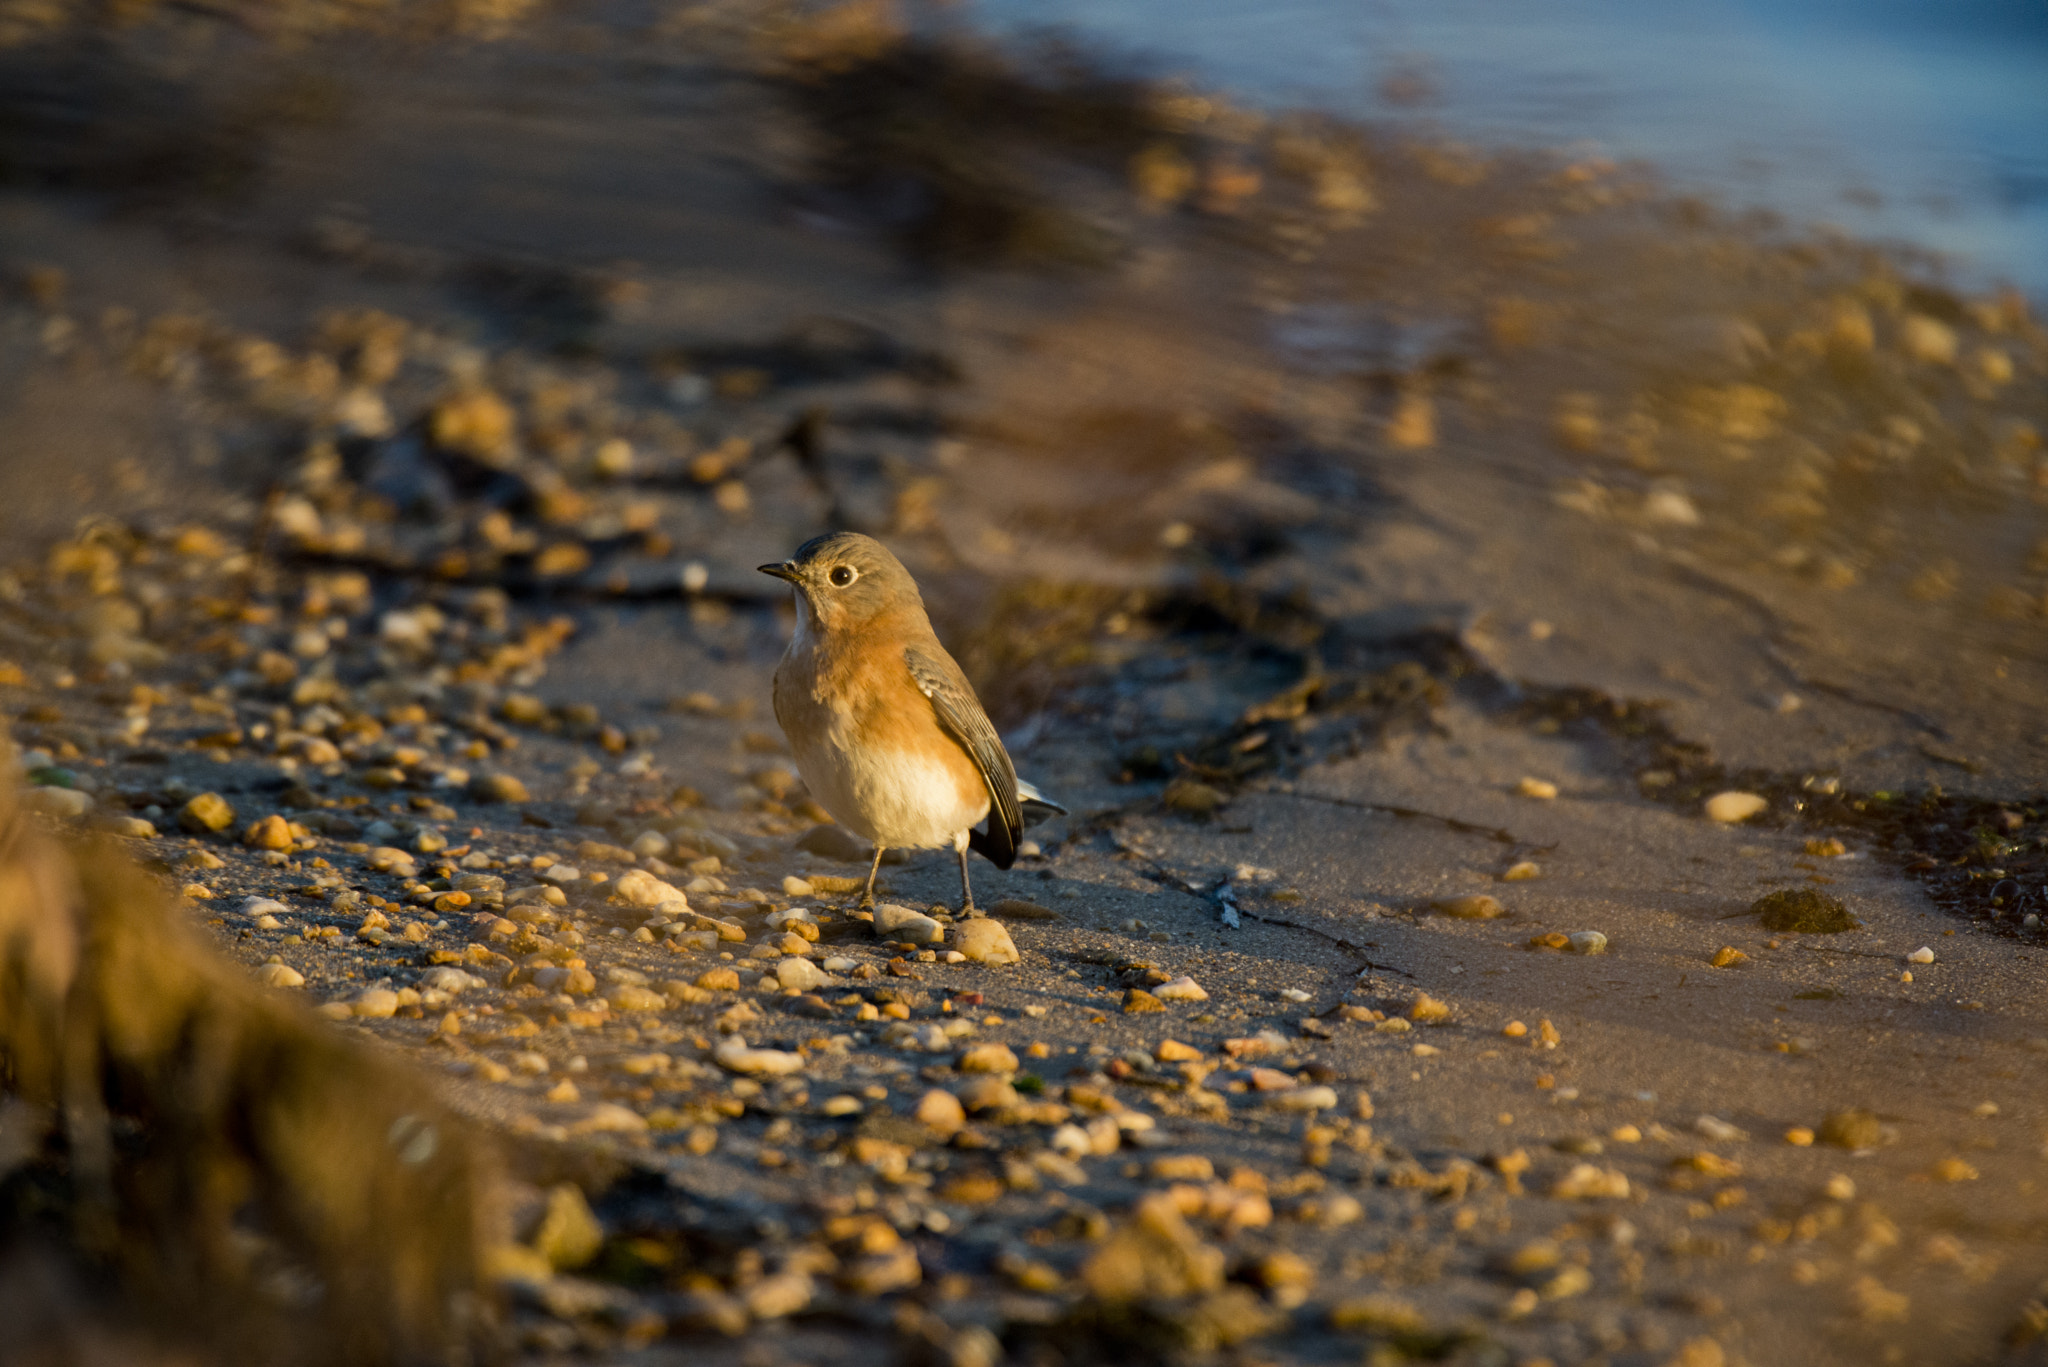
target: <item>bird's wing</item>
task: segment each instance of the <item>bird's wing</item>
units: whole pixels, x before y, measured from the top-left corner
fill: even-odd
[[[940,649],[911,644],[904,656],[917,687],[931,702],[942,729],[966,752],[980,773],[993,801],[986,833],[973,832],[970,845],[1002,869],[1013,865],[1022,830],[1022,815],[1014,767],[996,731],[957,664]]]

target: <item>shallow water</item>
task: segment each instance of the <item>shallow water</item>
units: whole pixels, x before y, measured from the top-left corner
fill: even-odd
[[[1264,104],[1308,104],[1500,146],[1536,144],[1649,160],[1678,184],[1741,205],[1939,251],[1963,284],[2015,283],[2038,298],[2048,293],[2048,8],[2023,0],[1980,0],[1940,5],[1901,0],[1856,5],[1844,0],[1678,0],[1647,6],[1623,0],[1553,0],[1541,6],[1454,0],[979,0],[978,13],[1002,31],[1051,25]]]

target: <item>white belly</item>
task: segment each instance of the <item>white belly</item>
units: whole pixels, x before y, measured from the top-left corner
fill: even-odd
[[[856,758],[845,743],[847,727],[837,718],[811,746],[792,747],[797,766],[814,798],[843,826],[881,845],[902,848],[948,848],[964,832],[986,817],[991,801],[983,789],[974,801],[964,801],[953,773],[943,766],[907,752],[864,752]]]

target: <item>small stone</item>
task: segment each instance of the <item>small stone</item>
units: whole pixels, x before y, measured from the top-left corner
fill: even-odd
[[[1934,1180],[1948,1183],[1979,1180],[1980,1172],[1966,1161],[1956,1157],[1949,1157],[1940,1160],[1935,1164],[1931,1174]]]
[[[1713,956],[1710,961],[1711,967],[1722,968],[1735,966],[1748,962],[1749,956],[1742,951],[1732,946],[1722,946]]]
[[[216,832],[228,828],[235,820],[235,810],[219,793],[205,792],[192,797],[179,809],[178,822],[181,829],[194,834]]]
[[[801,1053],[751,1048],[742,1036],[735,1034],[726,1037],[713,1052],[713,1060],[729,1071],[744,1074],[786,1075],[800,1071],[806,1065]]]
[[[74,788],[47,785],[28,788],[20,795],[20,804],[27,810],[62,820],[76,820],[86,815],[94,807],[91,795]]]
[[[1134,987],[1126,990],[1121,1009],[1126,1014],[1162,1012],[1166,1009],[1164,1003],[1156,996],[1146,990]]]
[[[1157,1192],[1140,1199],[1129,1222],[1121,1227],[1084,1263],[1079,1273],[1082,1283],[1096,1299],[1113,1305],[1148,1297],[1175,1298],[1212,1293],[1222,1288],[1226,1259],[1222,1251],[1203,1242],[1188,1225],[1174,1196]]]
[[[1959,336],[1953,327],[1928,315],[1915,313],[1906,315],[1899,326],[1899,342],[1902,350],[1914,360],[1927,364],[1949,366],[1955,363],[1959,346]]]
[[[1334,1089],[1328,1086],[1317,1085],[1292,1089],[1270,1097],[1268,1104],[1278,1109],[1295,1112],[1317,1111],[1334,1109],[1340,1101]]]
[[[1935,954],[1929,946],[1923,946],[1905,956],[1906,962],[1918,965],[1925,965],[1935,963]]]
[[[295,988],[304,986],[305,979],[301,973],[287,965],[279,962],[262,964],[256,971],[256,979],[263,986],[275,988]]]
[[[811,1303],[815,1283],[808,1272],[790,1271],[764,1277],[743,1291],[742,1302],[755,1321],[770,1321],[787,1317],[803,1310]]]
[[[112,835],[122,838],[144,840],[157,838],[159,832],[152,822],[144,818],[127,815],[116,815],[105,818],[100,828]]]
[[[925,944],[942,943],[944,938],[944,928],[935,920],[913,909],[896,904],[883,903],[875,907],[873,926],[876,939]]]
[[[1210,995],[1190,976],[1180,976],[1151,989],[1153,995],[1163,1001],[1207,1001]]]
[[[1571,951],[1583,955],[1597,955],[1606,953],[1608,940],[1605,934],[1594,929],[1570,933],[1567,937]]]
[[[1816,1139],[1815,1131],[1810,1128],[1802,1126],[1795,1126],[1787,1129],[1783,1136],[1786,1143],[1796,1147],[1809,1147],[1813,1145]]]
[[[671,914],[678,915],[689,909],[687,899],[681,890],[643,870],[635,868],[622,873],[612,884],[612,892],[630,905],[638,907],[651,907],[679,904],[671,908]]]
[[[947,1090],[933,1089],[921,1098],[913,1113],[914,1118],[942,1135],[951,1136],[966,1125],[965,1110],[960,1100]]]
[[[1710,1114],[1702,1114],[1696,1118],[1693,1129],[1702,1136],[1717,1143],[1732,1143],[1747,1139],[1747,1134],[1737,1126]]]
[[[786,956],[776,965],[775,974],[776,979],[784,989],[793,989],[799,992],[813,991],[827,982],[827,975],[807,958]]]
[[[1838,858],[1847,854],[1847,846],[1840,839],[1829,837],[1808,839],[1804,841],[1803,848],[1807,855],[1819,858]]]
[[[784,895],[793,898],[808,898],[814,896],[815,891],[812,884],[806,879],[794,875],[784,876],[781,884]]]
[[[1528,1032],[1527,1026],[1521,1020],[1511,1020],[1502,1028],[1502,1034],[1509,1038],[1521,1038],[1526,1036]]]
[[[1006,1044],[990,1042],[970,1047],[961,1054],[956,1064],[957,1069],[964,1073],[1014,1074],[1021,1065],[1016,1055]]]
[[[959,952],[972,962],[1001,965],[1020,963],[1021,955],[1007,929],[998,921],[984,917],[967,921],[956,927],[955,944]]]
[[[587,1264],[596,1257],[603,1244],[604,1234],[580,1188],[571,1183],[563,1183],[549,1190],[546,1208],[529,1243],[545,1258],[550,1266],[560,1271],[574,1270]]]
[[[1541,876],[1540,866],[1533,861],[1524,860],[1514,863],[1501,874],[1501,881],[1508,882],[1535,880]]]
[[[1488,894],[1475,894],[1434,901],[1429,906],[1440,914],[1457,919],[1497,919],[1507,914],[1507,910],[1500,900]]]
[[[623,1012],[634,1011],[643,1012],[660,1011],[668,1006],[667,998],[662,994],[645,987],[633,985],[622,985],[612,988],[607,994],[606,999],[613,1009]]]
[[[242,843],[252,848],[272,850],[290,850],[294,843],[289,824],[282,816],[273,814],[258,821],[247,828],[242,837]]]
[[[378,988],[369,988],[360,993],[349,1005],[350,1013],[359,1018],[382,1019],[394,1016],[400,1004],[398,994],[390,989]]]
[[[471,778],[468,788],[471,797],[480,802],[493,803],[524,803],[531,800],[526,786],[517,777],[502,773],[479,773]]]
[[[694,986],[709,990],[737,991],[741,985],[737,970],[727,967],[722,967],[708,970],[698,976]]]
[[[1191,1046],[1169,1038],[1161,1041],[1154,1051],[1154,1057],[1161,1062],[1190,1062],[1200,1060],[1203,1056],[1202,1051]]]
[[[1708,819],[1722,824],[1737,824],[1755,817],[1768,809],[1768,800],[1760,795],[1741,791],[1732,790],[1719,793],[1707,799],[1704,805],[1704,812]]]
[[[1452,1014],[1452,1009],[1448,1004],[1426,993],[1418,993],[1407,1014],[1408,1020],[1420,1024],[1438,1024],[1448,1020]]]
[[[1819,1127],[1816,1136],[1821,1143],[1852,1150],[1867,1150],[1876,1148],[1882,1139],[1882,1127],[1877,1117],[1869,1111],[1854,1108],[1830,1113]]]
[[[1532,799],[1546,801],[1555,800],[1559,794],[1558,786],[1554,782],[1526,776],[1519,780],[1515,789],[1517,795]]]
[[[1549,1194],[1556,1199],[1628,1199],[1629,1184],[1626,1176],[1616,1169],[1601,1169],[1589,1162],[1576,1165],[1552,1186]]]

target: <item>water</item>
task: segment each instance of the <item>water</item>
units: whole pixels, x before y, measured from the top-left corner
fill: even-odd
[[[1053,26],[1266,105],[1311,105],[1496,146],[1539,145],[1648,160],[1683,188],[1707,191],[1731,206],[1768,207],[1798,222],[1835,224],[1862,236],[1912,243],[1944,254],[1960,284],[2015,283],[2037,298],[2048,297],[2048,3],[2038,0],[1707,0],[1389,0],[979,0],[978,13],[999,32]]]

